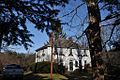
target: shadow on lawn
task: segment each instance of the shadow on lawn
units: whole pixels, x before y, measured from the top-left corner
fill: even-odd
[[[34,74],[35,73],[29,73],[31,74],[25,75],[23,80],[51,80],[46,76],[42,76]],[[65,79],[60,78],[58,79],[52,79],[55,80],[67,80]]]
[[[43,79],[47,77],[41,77],[43,76],[34,75],[33,73],[29,73],[31,74],[25,75],[23,80],[45,80]]]

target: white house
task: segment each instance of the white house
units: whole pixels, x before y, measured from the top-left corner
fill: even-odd
[[[79,45],[71,40],[68,40],[66,39],[61,38],[57,40],[56,43],[56,47],[57,48],[53,47],[54,56],[53,54],[54,62],[63,63],[63,64],[67,69],[69,71],[74,71],[75,69],[79,69],[80,64],[81,65],[83,70],[85,65],[85,64],[89,64],[91,67],[91,61],[89,49],[80,47]],[[36,56],[35,60],[36,64],[38,62],[46,61],[50,61],[51,59],[51,46],[49,44],[49,43],[41,47],[36,50]]]

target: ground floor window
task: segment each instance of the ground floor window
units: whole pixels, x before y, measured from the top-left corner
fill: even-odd
[[[75,67],[78,67],[78,61],[75,61]]]

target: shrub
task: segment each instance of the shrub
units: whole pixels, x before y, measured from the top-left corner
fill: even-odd
[[[50,62],[39,62],[37,63],[33,63],[30,68],[32,72],[43,73],[50,73]],[[65,68],[64,70],[65,67],[60,65],[59,67],[57,63],[53,63],[53,73],[64,73]],[[35,69],[35,67],[36,67],[36,68]]]
[[[120,66],[118,65],[111,65],[107,67],[107,74],[110,76],[107,78],[114,80],[120,80],[120,74],[119,76],[120,72]]]

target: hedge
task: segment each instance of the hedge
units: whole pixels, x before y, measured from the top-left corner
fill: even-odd
[[[33,63],[30,68],[32,72],[41,73],[50,73],[50,62],[39,62],[37,63]],[[56,64],[58,63],[53,63],[53,73],[62,73],[63,74],[65,70],[65,68],[62,64],[60,65]],[[35,67],[36,67],[36,68],[35,69]]]

